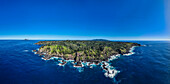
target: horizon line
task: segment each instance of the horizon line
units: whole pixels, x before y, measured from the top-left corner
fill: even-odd
[[[113,41],[119,41],[117,40],[124,41],[170,41],[170,39],[109,39],[101,38],[97,38],[98,39],[103,39]],[[31,40],[92,40],[96,39],[96,38],[92,39],[44,39],[30,38],[31,39],[23,38],[0,38],[0,40],[26,40],[24,39]]]
[[[59,35],[2,35],[4,36],[0,36],[0,40],[22,40],[26,39],[33,40],[88,40],[99,39],[114,40],[134,40],[132,41],[136,40],[139,41],[137,40],[141,41],[139,40],[144,41],[170,41],[170,38],[168,37],[160,37],[154,36],[150,37],[152,36],[149,36],[145,37],[147,36],[132,37],[113,37],[97,36],[73,36],[61,35],[63,36]]]

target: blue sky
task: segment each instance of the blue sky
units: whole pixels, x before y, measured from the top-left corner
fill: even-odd
[[[111,39],[111,40],[118,39],[169,39],[169,29],[167,21],[166,13],[167,13],[166,5],[164,0],[0,0],[0,39],[21,39],[25,38],[34,39],[91,39],[96,38]]]

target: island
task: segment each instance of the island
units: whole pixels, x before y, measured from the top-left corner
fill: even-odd
[[[45,60],[48,60],[53,57],[58,57],[63,59],[61,65],[67,64],[65,60],[74,60],[74,66],[78,67],[82,67],[82,62],[89,62],[89,65],[93,63],[97,64],[96,65],[102,62],[103,61],[108,61],[108,60],[111,56],[120,54],[121,55],[130,53],[130,49],[135,46],[141,46],[141,45],[137,43],[125,42],[117,42],[102,40],[101,39],[99,40],[79,40],[72,40],[54,41],[40,41],[34,44],[38,45],[42,45],[41,46],[38,50],[32,50],[41,56],[43,56],[44,61]],[[105,66],[107,65],[102,65]]]
[[[23,39],[26,40],[30,40],[28,39]]]

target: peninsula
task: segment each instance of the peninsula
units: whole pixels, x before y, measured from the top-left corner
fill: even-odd
[[[75,66],[82,66],[81,62],[89,62],[98,64],[99,63],[103,61],[108,61],[109,58],[114,55],[122,54],[128,54],[130,50],[133,46],[141,46],[141,45],[137,43],[125,42],[119,42],[107,41],[93,40],[89,41],[79,40],[66,40],[62,41],[40,41],[37,43],[34,44],[41,45],[43,45],[37,50],[32,50],[35,52],[40,55],[42,55],[44,56],[43,59],[48,60],[52,57],[59,57],[64,59],[65,60],[74,60],[75,64],[76,62]],[[61,63],[64,65],[66,62]]]

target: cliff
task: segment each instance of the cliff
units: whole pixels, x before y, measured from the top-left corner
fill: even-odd
[[[96,63],[103,61],[107,61],[108,58],[113,55],[120,54],[125,54],[129,53],[130,48],[132,48],[134,46],[141,46],[140,44],[136,43],[125,42],[121,42],[103,41],[88,41],[70,40],[67,40],[63,41],[41,41],[34,44],[41,45],[42,45],[37,52],[37,54],[44,55],[43,59],[50,59],[52,57],[60,57],[65,59],[66,60],[75,60],[75,62],[85,61],[86,62],[98,62]]]

